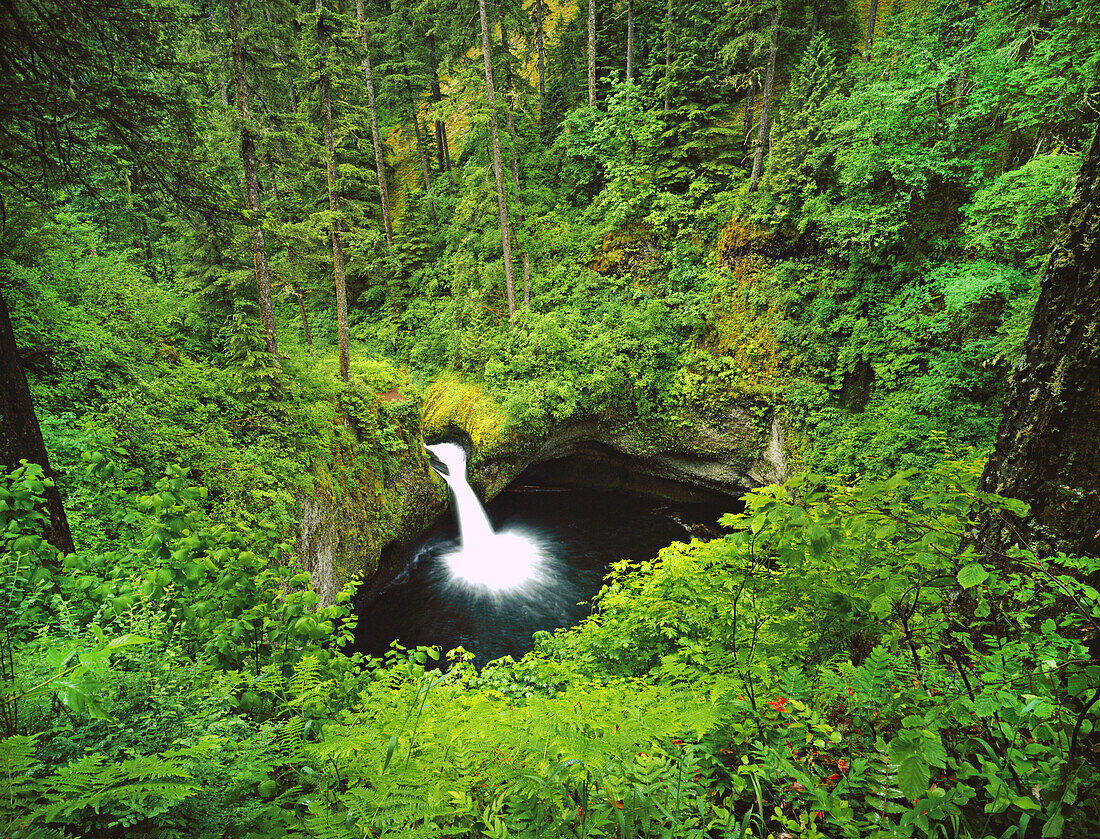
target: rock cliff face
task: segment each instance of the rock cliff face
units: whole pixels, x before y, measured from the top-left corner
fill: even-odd
[[[979,521],[978,543],[993,556],[1016,544],[1047,543],[1082,557],[1100,555],[1100,135],[1097,131],[1078,177],[1065,226],[1058,235],[1043,275],[1040,292],[1025,345],[1010,382],[1009,395],[994,452],[989,459],[979,489],[1021,499],[1031,504],[1030,514],[1024,521],[983,513]]]

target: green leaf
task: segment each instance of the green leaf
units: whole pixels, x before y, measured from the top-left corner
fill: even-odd
[[[971,588],[985,581],[989,577],[989,573],[980,563],[971,563],[959,570],[957,577],[959,584],[965,588]]]
[[[906,756],[901,762],[898,770],[897,785],[906,798],[912,801],[920,798],[926,794],[928,790],[930,774],[930,767],[921,754],[914,753]]]

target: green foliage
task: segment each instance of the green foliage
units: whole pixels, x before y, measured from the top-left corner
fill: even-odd
[[[978,191],[967,209],[967,244],[970,250],[1034,270],[1040,267],[1049,250],[1054,232],[1061,221],[1060,209],[1067,205],[1076,173],[1080,166],[1080,156],[1073,154],[1049,154],[1034,157],[1022,166],[1001,175],[988,186]]]

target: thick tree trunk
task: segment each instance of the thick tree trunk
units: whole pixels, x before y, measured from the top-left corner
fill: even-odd
[[[342,246],[338,199],[336,191],[336,168],[330,86],[330,79],[327,73],[326,59],[328,40],[322,0],[316,0],[317,23],[316,27],[320,66],[319,87],[326,158],[327,182],[331,220],[330,228],[332,245],[338,321],[339,363],[341,377],[348,382],[350,375],[350,344],[348,318],[344,252]]]
[[[46,478],[57,480],[51,468],[19,353],[6,302],[0,292],[0,466],[9,470],[19,465],[20,459],[42,466]],[[73,553],[75,549],[60,495],[56,485],[44,490],[49,521],[44,537],[52,545],[64,554]]]
[[[366,30],[363,24],[364,18],[364,0],[356,0],[356,10],[360,41],[363,48],[363,65],[370,118],[370,123],[385,236],[387,244],[392,247],[393,243],[393,227],[390,212],[384,160],[378,124],[376,103]]]
[[[497,190],[507,298],[510,319],[515,315],[515,295],[510,236],[496,114],[491,61],[490,44],[485,0],[479,0],[479,5],[487,96],[488,102],[491,142],[492,158]]]
[[[254,264],[261,322],[264,332],[266,350],[278,362],[277,338],[274,320],[271,282],[266,245],[262,224],[262,207],[257,158],[250,111],[250,94],[245,71],[240,33],[240,11],[239,0],[228,0],[230,37],[237,109],[240,120],[240,144],[245,184],[246,204]]]
[[[588,0],[588,103],[590,107],[596,107],[596,29],[595,0]]]
[[[1065,228],[1059,233],[1042,278],[1040,294],[1023,351],[1010,382],[1008,399],[994,451],[985,468],[980,489],[1023,500],[1032,506],[1027,519],[981,515],[978,525],[978,544],[988,552],[998,554],[1014,544],[1050,543],[1051,547],[1084,556],[1100,556],[1100,134],[1098,130],[1078,177]]]
[[[769,57],[764,84],[760,122],[755,146],[753,164],[750,183],[750,192],[756,191],[758,187],[758,182],[762,172],[765,144],[768,138],[770,112],[773,96],[778,34],[779,7],[777,3],[772,13]]]

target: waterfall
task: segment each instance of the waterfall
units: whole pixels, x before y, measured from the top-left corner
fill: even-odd
[[[466,451],[455,443],[440,443],[425,446],[431,457],[433,467],[443,478],[451,491],[459,532],[458,546],[442,558],[453,581],[471,588],[500,593],[521,589],[538,578],[544,555],[540,542],[531,534],[516,530],[494,531],[486,512],[466,478]]]

